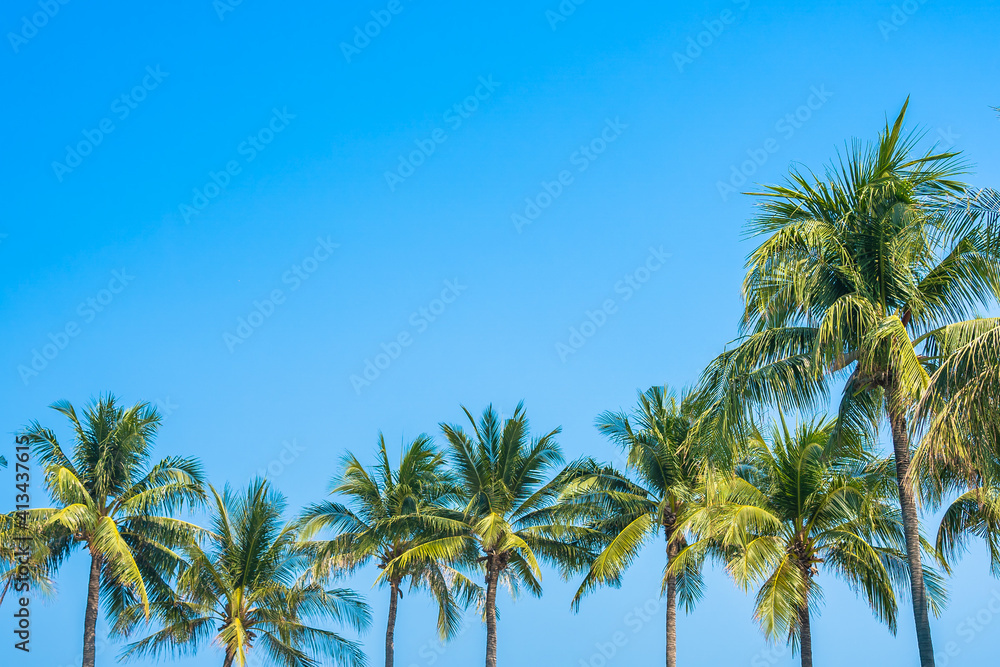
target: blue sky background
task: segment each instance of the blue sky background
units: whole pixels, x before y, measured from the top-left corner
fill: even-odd
[[[683,387],[735,334],[743,260],[752,246],[740,233],[753,208],[751,197],[720,195],[718,183],[767,144],[772,150],[748,181],[775,182],[794,161],[819,168],[851,137],[871,138],[910,94],[912,120],[934,141],[966,150],[974,185],[1000,182],[996,35],[1000,24],[993,2],[778,2],[713,0],[682,3],[588,0],[552,27],[558,0],[481,5],[401,0],[402,9],[349,63],[340,46],[388,2],[284,3],[248,0],[228,8],[203,0],[150,5],[69,1],[33,33],[22,21],[41,9],[33,0],[8,0],[0,14],[4,128],[0,260],[3,272],[0,425],[9,435],[33,417],[63,428],[46,406],[59,398],[79,404],[108,389],[128,401],[156,400],[166,415],[156,453],[199,455],[213,483],[242,483],[264,468],[296,507],[320,499],[344,449],[370,454],[380,428],[394,444],[461,418],[461,403],[477,412],[491,401],[509,413],[522,397],[537,430],[560,426],[566,455],[612,456],[592,425],[598,412],[631,405],[636,390],[660,382]],[[575,586],[547,570],[544,598],[501,603],[500,659],[503,664],[600,665],[598,645],[622,630],[629,640],[607,664],[661,664],[664,610],[657,603],[663,548],[654,543],[618,590],[597,592],[575,616],[568,607]],[[792,655],[772,655],[751,619],[751,601],[719,573],[712,573],[704,602],[679,624],[679,659],[685,665],[788,665]],[[911,618],[904,609],[895,639],[843,585],[821,575],[828,601],[814,627],[817,664],[916,665]],[[977,547],[951,578],[952,605],[934,626],[941,665],[982,665],[995,659],[997,618],[977,632],[967,624],[1000,590]],[[13,651],[5,628],[0,661],[54,667],[79,664],[87,557],[78,555],[60,573],[58,600],[36,607],[31,657]],[[396,662],[405,667],[464,666],[481,661],[485,633],[472,613],[465,634],[444,649],[435,647],[431,604],[419,594],[402,600]],[[574,179],[536,219],[518,230],[511,218],[566,169]],[[384,175],[436,131],[446,140],[393,191]],[[610,298],[614,311],[577,352],[561,359],[556,347]],[[223,339],[276,289],[284,301],[239,345]],[[239,173],[189,222],[182,208],[233,160]],[[413,341],[366,387],[351,382],[401,332]],[[69,173],[54,165],[103,121],[114,129]],[[651,247],[671,256],[630,298],[620,282],[646,264]],[[366,638],[373,664],[380,662],[386,594],[371,591],[376,623]],[[275,109],[292,118],[252,160],[244,142],[269,125]],[[314,253],[321,239],[340,245],[295,289],[294,267]],[[499,85],[456,127],[452,107],[475,93],[481,76]],[[19,370],[72,323],[77,333],[32,375]],[[582,173],[579,149],[599,137],[609,120],[622,129]],[[124,117],[121,99],[142,83],[149,67],[163,76]],[[442,313],[436,303],[447,280],[463,288]],[[206,650],[178,665],[216,665],[222,655]],[[646,603],[656,612],[639,628],[629,612]],[[13,502],[10,470],[0,472],[5,489],[0,509]],[[119,293],[101,292],[122,271],[129,282]],[[368,593],[374,572],[363,572],[351,584]],[[108,646],[98,663],[114,665],[117,648]],[[676,59],[701,38],[688,63]],[[421,307],[440,313],[423,326]],[[797,110],[806,121],[778,124]]]

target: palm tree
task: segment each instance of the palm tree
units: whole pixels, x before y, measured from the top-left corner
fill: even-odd
[[[936,345],[951,326],[980,327],[982,322],[958,323],[982,306],[994,303],[1000,284],[1000,239],[967,187],[957,180],[963,171],[955,153],[915,153],[919,135],[902,133],[906,104],[891,127],[888,123],[875,144],[865,146],[856,141],[824,177],[793,170],[786,185],[768,187],[762,192],[761,213],[750,228],[751,233],[768,236],[749,257],[743,291],[746,304],[741,344],[719,356],[705,373],[702,384],[713,401],[700,428],[736,431],[752,411],[767,403],[788,409],[822,405],[833,379],[847,376],[840,403],[840,425],[875,433],[883,417],[889,424],[909,563],[911,595],[922,667],[933,667],[934,659],[921,564],[918,515],[910,473],[911,447],[908,429],[914,405],[921,397],[938,362]]]
[[[718,486],[715,499],[692,511],[684,525],[702,538],[678,557],[675,567],[682,568],[690,558],[699,561],[710,553],[721,555],[731,576],[745,590],[759,583],[754,613],[769,640],[785,637],[800,653],[802,667],[812,667],[811,617],[817,610],[823,593],[817,578],[821,567],[836,574],[867,599],[876,616],[895,632],[897,604],[893,586],[903,587],[907,579],[904,532],[899,509],[894,505],[890,463],[867,456],[846,437],[834,438],[835,421],[806,421],[790,432],[783,418],[766,435],[755,431],[750,438],[747,459],[737,466],[733,478]],[[940,581],[933,572],[925,572],[931,601],[936,609],[943,596]]]
[[[709,456],[702,443],[688,439],[699,405],[694,394],[686,393],[680,400],[666,387],[655,386],[638,395],[638,403],[632,414],[607,412],[598,417],[598,430],[624,450],[626,457],[626,473],[609,468],[599,470],[576,483],[566,502],[598,509],[591,526],[607,539],[603,549],[594,560],[573,600],[574,607],[578,609],[583,596],[601,585],[618,585],[622,574],[637,557],[641,549],[662,531],[666,546],[666,556],[661,591],[666,593],[666,666],[676,666],[676,616],[678,596],[688,612],[702,595],[701,563],[691,558],[686,568],[676,572],[669,568],[675,558],[688,544],[680,523],[703,481]]]
[[[350,451],[344,457],[341,470],[331,484],[331,494],[347,497],[347,505],[327,500],[305,509],[303,520],[303,538],[308,538],[322,528],[332,528],[337,532],[332,540],[310,543],[319,573],[331,570],[352,571],[374,560],[383,571],[391,561],[416,546],[435,538],[419,521],[421,515],[443,511],[455,495],[444,470],[445,460],[426,435],[419,436],[405,448],[398,469],[392,469],[383,435],[379,433],[378,464],[368,471]],[[394,635],[398,601],[402,596],[403,582],[408,581],[411,590],[425,588],[436,598],[439,611],[437,624],[442,640],[454,637],[460,625],[461,608],[475,597],[478,587],[453,568],[434,560],[415,561],[407,568],[400,568],[381,582],[389,584],[390,596],[385,646],[385,667],[392,667],[394,660]]]
[[[487,632],[486,667],[497,667],[497,591],[504,583],[516,597],[522,587],[537,597],[542,593],[539,558],[552,563],[566,576],[586,565],[591,553],[579,543],[593,531],[566,523],[558,503],[560,494],[578,473],[573,465],[553,475],[563,458],[555,439],[558,428],[532,440],[523,403],[519,403],[511,417],[503,420],[491,406],[487,407],[478,423],[470,412],[463,407],[472,429],[469,435],[460,426],[441,424],[451,451],[451,463],[463,508],[454,516],[427,517],[427,522],[443,535],[411,549],[389,563],[381,576],[390,577],[417,562],[429,560],[457,563],[474,562],[485,580],[484,616]]]
[[[94,667],[96,630],[99,602],[102,596],[113,619],[136,601],[147,612],[151,595],[161,591],[180,560],[173,549],[190,541],[198,530],[193,525],[168,516],[188,505],[200,503],[204,497],[201,465],[192,458],[169,457],[149,466],[152,446],[161,418],[149,403],[138,403],[130,408],[120,407],[114,395],[101,397],[84,410],[81,420],[71,403],[62,400],[50,406],[69,420],[74,436],[73,450],[68,454],[59,443],[54,432],[34,421],[23,430],[39,462],[44,466],[46,487],[57,507],[49,510],[47,530],[55,531],[64,544],[55,546],[58,559],[81,545],[89,551],[91,559],[84,627],[83,667]]]
[[[224,667],[245,667],[249,651],[259,648],[270,661],[283,667],[318,667],[322,658],[357,667],[367,663],[359,644],[331,631],[308,625],[310,617],[333,621],[361,631],[370,624],[370,611],[362,599],[349,589],[328,590],[307,576],[307,562],[297,545],[298,535],[295,522],[283,523],[285,499],[260,478],[251,481],[245,493],[235,493],[227,487],[221,495],[212,487],[213,505],[208,550],[195,543],[188,547],[188,561],[178,576],[175,594],[158,601],[152,610],[165,627],[128,647],[122,658],[190,654],[211,638],[224,649]]]

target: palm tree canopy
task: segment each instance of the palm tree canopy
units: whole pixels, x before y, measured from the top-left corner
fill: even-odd
[[[306,546],[312,552],[317,571],[321,576],[332,570],[350,572],[372,561],[383,571],[392,560],[419,545],[435,539],[436,516],[446,512],[456,499],[457,490],[445,471],[445,459],[427,435],[420,435],[405,448],[398,467],[394,469],[390,461],[384,437],[379,434],[377,464],[367,470],[354,454],[348,453],[343,459],[340,471],[331,484],[331,494],[345,498],[346,504],[327,500],[308,507],[303,514],[302,535],[305,540],[326,527],[335,531],[333,539],[309,542]],[[408,578],[411,589],[425,588],[433,594],[439,607],[438,627],[442,638],[450,638],[459,631],[461,619],[461,609],[477,597],[480,588],[446,563],[432,559],[416,560],[396,571],[397,583]]]
[[[623,573],[638,556],[643,546],[662,530],[667,534],[668,552],[677,553],[687,545],[684,531],[676,530],[688,504],[694,500],[713,454],[704,443],[692,438],[692,426],[701,408],[699,396],[687,391],[680,399],[666,387],[655,386],[639,394],[636,407],[630,412],[605,412],[598,419],[597,425],[602,434],[622,449],[625,455],[625,471],[621,472],[609,466],[598,468],[575,484],[566,502],[589,510],[591,525],[601,538],[600,550],[572,601],[576,609],[586,594],[601,585],[618,586]],[[692,560],[686,570],[677,573],[678,590],[682,604],[689,610],[702,595],[703,583],[699,564]],[[661,589],[667,586],[666,568]]]
[[[23,430],[38,461],[44,466],[46,487],[57,507],[45,512],[53,564],[62,560],[72,548],[83,545],[102,562],[101,587],[108,611],[113,618],[137,600],[147,609],[151,596],[166,585],[166,580],[181,562],[175,548],[190,542],[199,530],[194,525],[168,516],[186,507],[200,504],[204,499],[202,468],[194,458],[169,457],[151,464],[152,448],[161,419],[153,406],[143,402],[126,409],[110,394],[99,398],[79,415],[71,404],[63,400],[50,406],[70,421],[74,442],[69,452],[62,446],[54,432],[35,421]],[[112,627],[122,629],[116,621]]]
[[[343,624],[357,631],[367,628],[370,622],[370,610],[359,596],[347,589],[326,589],[307,575],[308,560],[298,546],[297,522],[284,522],[285,499],[262,479],[254,479],[243,494],[226,487],[221,494],[212,488],[212,516],[207,549],[195,543],[188,548],[186,563],[178,577],[174,594],[158,602],[153,609],[164,628],[129,646],[123,657],[187,655],[212,638],[226,651],[226,664],[246,665],[248,652],[258,648],[272,663],[284,667],[318,667],[324,659],[354,667],[367,664],[359,644],[335,632],[307,624],[310,618]]]
[[[810,420],[790,429],[782,418],[765,433],[754,429],[746,459],[736,466],[734,475],[721,483],[701,507],[694,507],[684,522],[700,539],[679,556],[675,567],[683,568],[686,561],[712,555],[721,559],[736,583],[746,590],[759,584],[754,613],[768,638],[787,637],[794,645],[798,645],[799,611],[805,607],[817,612],[823,591],[815,576],[824,570],[832,571],[865,597],[877,617],[896,631],[897,591],[905,590],[909,579],[901,514],[895,503],[891,462],[867,455],[861,438],[837,429],[836,421]],[[946,597],[939,575],[928,569],[923,573],[933,610],[939,611]]]
[[[485,570],[491,562],[496,564],[501,579],[516,597],[522,587],[535,596],[541,595],[541,572],[539,560],[551,562],[565,577],[587,565],[590,554],[581,541],[593,532],[566,521],[565,509],[559,505],[561,493],[580,472],[580,466],[571,465],[562,470],[555,470],[564,461],[556,439],[559,428],[532,439],[523,403],[519,403],[511,417],[503,420],[492,406],[487,407],[478,421],[463,407],[471,428],[468,433],[459,425],[441,424],[449,446],[452,470],[460,504],[458,512],[429,519],[442,536],[418,546],[393,561],[384,572],[384,577],[421,559],[435,559],[443,562],[472,563]]]
[[[904,407],[919,399],[935,367],[941,341],[958,322],[995,303],[1000,283],[1000,240],[983,194],[970,189],[959,180],[965,169],[957,153],[917,152],[921,135],[903,132],[906,104],[893,124],[888,123],[876,142],[865,145],[855,140],[823,177],[807,171],[793,170],[786,184],[762,189],[759,215],[749,227],[750,234],[767,236],[749,258],[743,290],[746,305],[740,346],[719,356],[702,379],[714,403],[706,426],[734,431],[753,407],[768,403],[788,410],[817,404],[825,398],[827,374],[853,367],[841,405],[841,423],[852,428],[871,426],[878,418],[885,387],[891,387],[888,398]]]

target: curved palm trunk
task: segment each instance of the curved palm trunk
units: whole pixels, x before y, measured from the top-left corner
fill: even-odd
[[[808,601],[798,612],[800,631],[800,643],[801,667],[813,667],[810,616]]]
[[[101,558],[97,555],[92,553],[88,587],[88,591],[84,624],[84,637],[82,657],[82,667],[94,667],[96,658],[96,627],[99,605],[101,565]]]
[[[919,520],[913,490],[909,484],[910,454],[906,418],[894,403],[889,392],[894,392],[895,388],[889,387],[887,393],[886,405],[891,428],[900,506],[902,514],[906,549],[910,572],[911,596],[913,606],[921,667],[934,667],[934,657],[921,559],[919,533]]]
[[[676,667],[676,601],[677,597],[676,584],[676,575],[669,571],[667,576],[666,599],[666,667]],[[668,533],[667,558],[668,569],[672,563],[677,551],[676,546],[670,541],[670,537]]]
[[[499,571],[497,564],[491,556],[487,561],[487,585],[485,614],[487,631],[486,667],[497,667],[497,635],[496,612],[496,602]]]
[[[231,667],[234,661],[235,655],[231,651],[227,649],[226,652],[223,667]]]
[[[394,663],[394,632],[397,614],[397,607],[399,596],[399,582],[394,580],[391,583],[391,597],[390,601],[385,643],[385,667],[393,667]]]

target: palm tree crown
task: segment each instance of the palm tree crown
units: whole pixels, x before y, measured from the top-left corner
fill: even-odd
[[[345,589],[328,590],[307,576],[307,562],[298,545],[296,522],[283,522],[284,498],[261,479],[253,480],[244,493],[235,493],[227,487],[221,495],[212,487],[212,517],[207,550],[196,544],[188,546],[188,561],[178,577],[175,594],[154,604],[154,612],[164,628],[129,646],[124,657],[157,656],[165,654],[187,654],[212,639],[225,650],[224,667],[246,666],[249,652],[259,649],[272,663],[284,667],[318,667],[324,658],[339,665],[362,666],[367,663],[359,644],[335,632],[306,624],[312,618],[346,624],[357,631],[366,628],[370,621],[369,607],[353,592]]]

